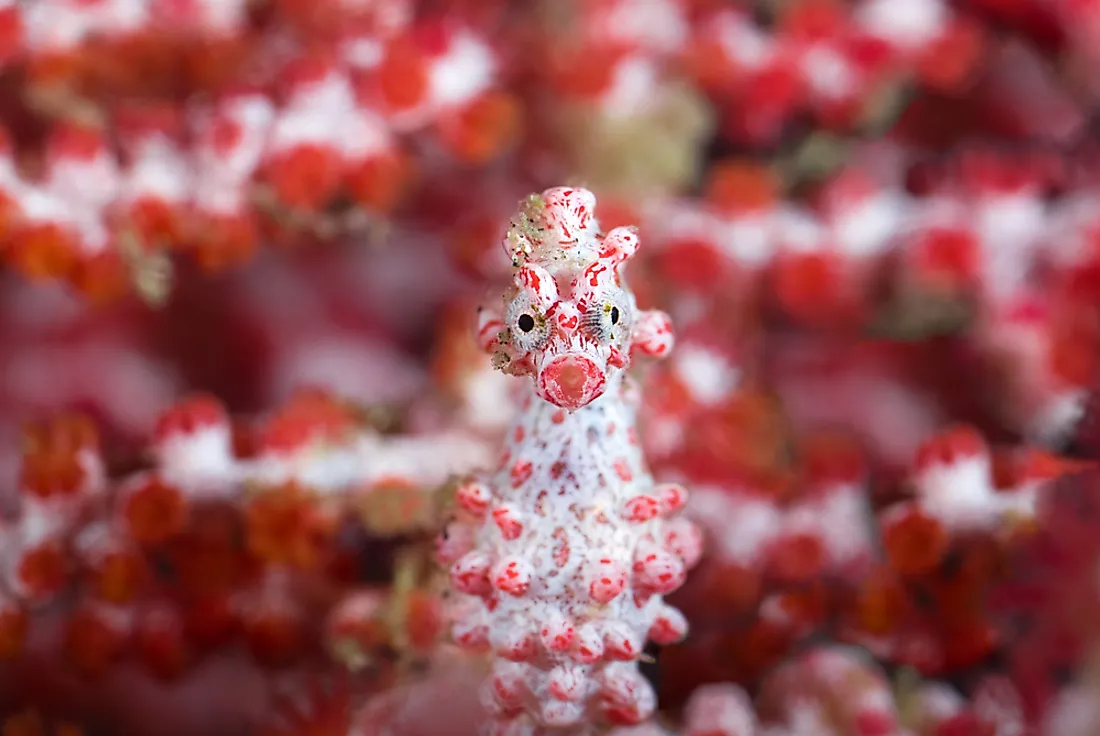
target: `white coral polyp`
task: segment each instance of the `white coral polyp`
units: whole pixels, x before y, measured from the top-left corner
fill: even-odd
[[[922,510],[953,531],[977,531],[990,529],[1007,516],[1022,519],[1034,519],[1037,512],[1038,494],[1044,484],[1032,481],[1024,482],[1010,489],[998,490],[994,484],[991,459],[987,453],[953,461],[934,464],[916,475],[913,480]]]
[[[856,22],[864,32],[881,39],[900,49],[909,50],[919,48],[931,43],[943,33],[950,16],[948,8],[942,0],[914,0],[904,3],[898,3],[887,0],[869,0],[860,5],[856,13]]]
[[[233,455],[231,429],[228,424],[213,424],[192,432],[175,434],[165,439],[155,448],[162,474],[166,481],[195,495],[218,495],[232,493],[240,475],[238,463]]]
[[[423,100],[410,109],[401,111],[392,115],[389,121],[397,131],[408,132],[421,129],[443,114],[467,105],[489,89],[494,82],[498,72],[498,62],[491,48],[474,34],[460,30],[453,35],[443,53],[431,59],[428,71],[428,90]]]
[[[120,185],[118,204],[131,204],[147,198],[173,206],[178,206],[188,201],[195,184],[190,164],[182,151],[163,136],[154,135],[148,137],[137,145],[133,163],[127,171]]]
[[[684,504],[683,488],[655,484],[634,435],[635,407],[624,389],[624,371],[607,367],[607,390],[586,404],[566,410],[538,397],[530,386],[530,399],[510,430],[498,472],[471,481],[457,491],[458,518],[448,528],[440,553],[451,566],[453,636],[465,648],[492,651],[497,663],[485,687],[484,701],[494,720],[488,732],[586,732],[600,723],[633,724],[647,720],[655,706],[654,692],[635,666],[649,637],[666,644],[686,634],[684,618],[661,599],[678,586],[697,557],[698,534],[685,534],[670,522]],[[525,267],[551,259],[559,282],[604,264],[614,247],[601,247],[604,238],[588,227],[592,194],[583,190],[550,190],[538,200],[546,211],[526,215],[563,231],[547,235],[554,247],[536,249]],[[592,312],[585,312],[591,333],[571,333],[579,343],[601,340]],[[565,247],[591,256],[586,259],[562,261],[548,250]],[[631,300],[621,303],[633,313],[620,316],[626,325],[646,322]],[[651,347],[635,326],[635,337],[627,339],[624,352]],[[575,308],[582,303],[565,296],[546,313]],[[618,266],[627,256],[606,263],[619,289]],[[524,359],[538,360],[543,346],[536,342]]]
[[[768,548],[781,533],[785,521],[782,510],[770,499],[754,496],[746,492],[729,491],[718,488],[699,488],[693,493],[688,513],[712,536],[714,546],[713,553],[724,561],[740,565],[750,569],[762,565]]]
[[[197,142],[193,151],[195,181],[203,182],[194,192],[194,204],[201,211],[212,214],[233,215],[243,211],[246,204],[245,193],[264,153],[271,127],[276,117],[275,109],[269,100],[259,95],[243,95],[219,103],[216,108],[203,111],[194,120]]]
[[[38,0],[22,6],[26,46],[34,51],[51,52],[64,52],[74,48],[90,37],[117,37],[138,31],[145,27],[150,17],[148,3],[144,0],[105,0],[91,3],[78,0]]]

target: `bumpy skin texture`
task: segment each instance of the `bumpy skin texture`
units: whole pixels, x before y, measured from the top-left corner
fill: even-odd
[[[687,520],[675,517],[687,499],[682,487],[653,482],[635,434],[635,391],[624,374],[633,356],[663,357],[673,344],[669,320],[663,313],[640,311],[620,275],[620,267],[638,248],[634,228],[616,228],[603,237],[594,218],[595,197],[585,189],[558,188],[528,197],[503,243],[517,270],[501,311],[480,311],[479,340],[499,368],[510,374],[532,377],[532,392],[510,432],[496,473],[464,483],[456,492],[456,515],[440,545],[441,558],[451,566],[454,639],[467,648],[492,652],[495,661],[482,698],[494,720],[487,733],[583,732],[599,723],[633,724],[646,720],[655,708],[655,695],[636,667],[647,638],[670,644],[686,634],[686,622],[662,597],[677,588],[700,555],[700,534]]]

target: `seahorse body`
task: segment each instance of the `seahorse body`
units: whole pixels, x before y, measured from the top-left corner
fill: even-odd
[[[451,564],[453,637],[461,645],[494,653],[493,671],[485,685],[484,702],[494,718],[490,733],[584,732],[601,723],[634,724],[651,716],[656,695],[636,667],[647,638],[664,644],[679,640],[686,632],[686,621],[662,598],[682,584],[687,570],[698,560],[701,544],[698,530],[677,514],[686,502],[686,491],[676,484],[655,484],[636,439],[634,393],[625,372],[633,356],[662,357],[672,348],[671,325],[664,313],[639,310],[619,271],[639,245],[636,229],[621,227],[601,236],[594,215],[595,197],[585,189],[558,188],[527,198],[503,243],[517,271],[500,310],[482,309],[479,321],[479,341],[503,371],[533,378],[531,392],[508,435],[497,472],[462,484],[456,495],[458,514],[439,546],[442,559]]]

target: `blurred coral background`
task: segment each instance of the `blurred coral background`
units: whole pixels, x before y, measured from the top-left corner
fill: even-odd
[[[655,476],[690,490],[686,512],[705,532],[704,559],[671,599],[691,624],[685,642],[652,650],[644,670],[659,692],[658,717],[617,736],[1094,736],[1100,732],[1100,405],[1100,0],[0,0],[0,732],[5,736],[290,736],[475,734],[483,713],[475,688],[485,666],[449,645],[442,604],[447,577],[432,557],[459,476],[495,462],[523,382],[496,372],[473,340],[475,306],[511,278],[500,240],[521,198],[565,183],[595,191],[601,227],[638,224],[642,244],[627,273],[641,305],[670,313],[678,341],[669,359],[641,369],[640,440]]]

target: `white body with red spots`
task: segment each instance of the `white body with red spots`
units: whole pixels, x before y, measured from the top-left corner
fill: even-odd
[[[495,660],[483,700],[495,719],[492,733],[534,733],[564,729],[576,734],[603,721],[622,724],[643,722],[655,708],[655,695],[635,666],[648,639],[671,644],[687,632],[682,615],[661,598],[678,587],[700,554],[700,535],[687,520],[674,518],[687,499],[681,487],[653,482],[635,435],[635,402],[625,371],[632,354],[665,355],[671,346],[669,320],[661,313],[639,312],[618,268],[638,247],[635,230],[620,227],[601,237],[593,215],[594,197],[585,190],[560,188],[529,198],[504,243],[517,269],[502,312],[481,310],[480,342],[506,373],[533,376],[533,391],[508,437],[497,473],[465,483],[457,490],[457,516],[440,545],[441,558],[451,565],[454,637],[460,645],[493,653]]]

